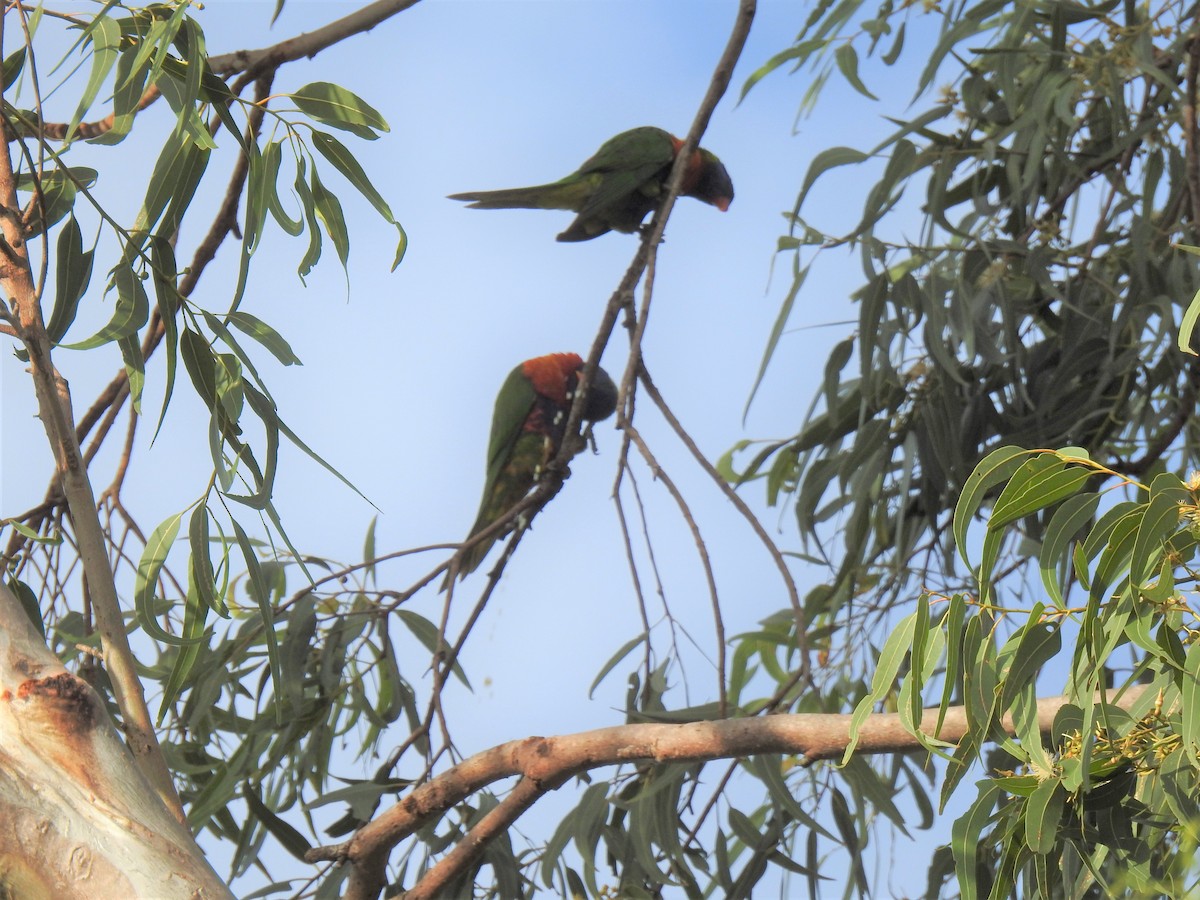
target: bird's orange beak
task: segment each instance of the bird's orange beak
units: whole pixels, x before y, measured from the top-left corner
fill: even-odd
[[[714,204],[719,210],[723,212],[727,211],[731,201],[730,198],[718,198]]]

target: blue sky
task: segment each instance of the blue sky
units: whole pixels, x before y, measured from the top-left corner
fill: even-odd
[[[275,326],[305,364],[282,370],[264,355],[261,368],[288,424],[379,506],[379,552],[462,539],[476,512],[494,394],[509,369],[525,358],[553,351],[587,352],[607,300],[637,248],[634,237],[614,234],[576,245],[554,242],[571,215],[544,211],[476,211],[444,198],[452,192],[542,183],[567,174],[617,131],[648,123],[686,133],[733,22],[734,2],[620,0],[427,0],[378,28],[279,73],[276,94],[322,79],[352,88],[383,113],[392,131],[372,144],[345,138],[409,233],[409,255],[393,274],[394,231],[331,172],[352,228],[348,284],[328,243],[320,268],[302,285],[294,273],[305,243],[275,233],[256,253],[244,308]],[[811,277],[745,425],[741,418],[772,323],[789,286],[791,259],[773,255],[807,166],[816,152],[841,143],[866,149],[894,127],[881,116],[905,114],[912,80],[864,67],[864,77],[883,102],[873,103],[832,80],[812,118],[795,117],[809,76],[776,74],[735,102],[745,78],[800,31],[807,6],[764,0],[733,82],[704,139],[733,175],[737,197],[726,214],[686,198],[676,206],[660,253],[645,357],[665,398],[711,460],[742,438],[779,438],[795,433],[818,385],[828,349],[853,329],[854,251],[833,251]],[[620,440],[610,421],[597,428],[598,455],[577,458],[565,489],[534,523],[466,647],[465,662],[477,692],[452,698],[457,746],[467,754],[512,738],[601,727],[621,721],[625,687],[622,668],[587,699],[587,688],[605,659],[641,629],[611,495]],[[637,423],[692,506],[713,557],[729,636],[788,605],[782,584],[754,536],[643,400]],[[210,471],[202,409],[184,384],[176,391],[162,436],[150,447],[151,422],[143,423],[124,502],[147,530],[200,495]],[[664,489],[636,467],[667,602],[700,650],[684,649],[690,701],[701,702],[713,694],[711,613],[692,538]],[[374,509],[301,455],[284,452],[275,499],[297,547],[354,562]],[[11,515],[39,501],[49,472],[22,365],[8,355],[0,364],[2,397],[0,515]],[[320,25],[355,5],[290,1],[271,30],[272,1],[211,0],[197,14],[212,53],[259,47]],[[77,148],[78,158],[101,169],[100,197],[120,209],[137,210],[151,163],[135,137],[115,148]],[[119,364],[114,347],[92,354],[59,352],[58,363],[70,381],[78,415]],[[870,182],[862,174],[848,173],[810,200],[828,230],[853,224]],[[228,244],[192,299],[214,312],[226,308],[237,250]],[[798,549],[791,514],[766,509],[759,486],[741,491],[785,549]],[[402,590],[445,556],[431,553],[382,570],[381,581]],[[69,339],[85,338],[112,313],[94,285]],[[145,407],[155,417],[162,394],[162,359],[149,366]],[[180,258],[185,259],[209,221],[199,209],[182,230]],[[210,209],[221,199],[223,168],[214,164],[197,204]],[[618,327],[602,364],[616,377],[625,365],[625,339]],[[119,440],[96,463],[98,491],[108,481]],[[142,126],[148,131],[170,127],[166,108],[151,108]],[[483,586],[475,577],[455,597],[462,615]],[[441,600],[429,591],[411,607],[436,620]],[[420,682],[428,660],[408,661],[405,674]],[[801,590],[824,575],[796,567]]]

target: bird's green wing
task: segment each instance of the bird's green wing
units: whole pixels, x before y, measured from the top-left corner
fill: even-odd
[[[674,159],[675,147],[673,137],[665,130],[650,126],[643,126],[622,133],[610,139],[579,169],[579,176],[600,176],[587,202],[579,211],[582,217],[603,216],[606,210],[615,206],[620,207],[626,204],[630,195],[649,187],[648,196],[656,195],[660,185],[647,185],[665,168],[669,167]]]
[[[536,400],[536,394],[532,384],[520,365],[511,371],[502,386],[496,400],[489,440],[487,470],[480,512],[485,512],[493,489],[511,456],[524,424]],[[472,532],[478,531],[478,521]]]

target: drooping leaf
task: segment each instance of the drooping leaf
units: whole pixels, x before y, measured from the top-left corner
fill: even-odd
[[[59,343],[74,320],[80,301],[86,292],[91,278],[94,250],[83,250],[82,235],[77,221],[72,215],[60,230],[56,246],[55,262],[56,286],[53,310],[46,326],[47,334],[52,343]]]
[[[273,328],[251,314],[238,310],[229,314],[227,318],[229,323],[265,347],[283,366],[302,365],[301,361],[293,352],[287,341]]]
[[[195,641],[183,640],[168,633],[159,625],[153,607],[159,576],[177,535],[184,511],[170,516],[158,525],[148,537],[135,574],[134,592],[135,606],[139,623],[152,638],[169,644],[182,645]]]
[[[268,808],[261,798],[258,786],[247,785],[242,794],[250,811],[290,854],[301,861],[305,861],[305,855],[311,848],[309,841],[295,828]]]
[[[176,281],[177,269],[173,249],[169,241],[159,236],[152,236],[150,240],[152,276],[158,312],[164,328],[164,347],[166,355],[166,371],[163,403],[152,439],[152,443],[160,433],[173,392],[178,358],[179,333],[176,319],[179,297]]]
[[[893,690],[895,679],[900,667],[907,657],[912,641],[916,618],[916,613],[904,618],[890,634],[881,651],[872,680],[871,689],[856,706],[850,725],[850,738],[843,756],[843,763],[850,758],[857,744],[857,734],[862,725],[874,711],[874,706]]]
[[[86,35],[92,46],[92,65],[88,81],[81,95],[75,111],[67,127],[67,141],[71,140],[79,124],[87,113],[98,94],[101,87],[118,61],[121,38],[121,30],[119,24],[109,16],[102,13],[89,22],[89,29]]]
[[[317,121],[355,134],[367,140],[373,140],[378,137],[377,132],[386,133],[390,130],[382,116],[372,107],[354,93],[340,86],[326,82],[313,82],[301,88],[290,95],[300,109]]]
[[[346,268],[350,249],[349,234],[341,204],[337,197],[326,189],[314,167],[311,176],[311,191],[317,215],[324,226],[333,244],[344,270]]]
[[[1026,454],[1021,448],[1008,446],[993,451],[978,464],[966,482],[955,507],[953,533],[959,553],[965,563],[970,566],[967,550],[966,532],[969,525],[989,489],[1008,479],[1021,465]]]
[[[136,335],[149,319],[149,300],[141,281],[130,264],[124,260],[114,269],[112,285],[117,289],[117,299],[113,315],[109,323],[92,337],[78,343],[61,345],[66,349],[87,350]]]
[[[975,875],[978,856],[984,830],[990,822],[993,808],[1000,791],[999,787],[992,781],[984,781],[979,783],[979,792],[968,810],[952,824],[951,844],[962,900],[978,900],[979,894]]]
[[[645,632],[629,640],[618,649],[609,659],[600,670],[589,688],[588,698],[591,699],[596,689],[608,674],[631,652],[639,646],[645,644],[648,636]]]
[[[193,554],[188,564],[188,590],[184,599],[183,622],[179,643],[183,644],[178,648],[172,668],[163,687],[163,692],[156,721],[160,726],[173,705],[188,685],[188,680],[198,658],[205,635],[205,622],[209,605],[204,601],[197,587]],[[207,512],[200,504],[196,509],[207,516]]]

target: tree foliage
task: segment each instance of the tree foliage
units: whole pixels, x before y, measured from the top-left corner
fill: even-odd
[[[0,174],[4,330],[27,361],[60,477],[39,507],[9,517],[0,617],[28,616],[60,661],[98,691],[163,807],[230,849],[234,881],[280,849],[311,874],[268,886],[261,894],[372,897],[387,889],[422,896],[749,896],[780,879],[868,895],[880,881],[871,850],[882,828],[929,828],[970,775],[981,779],[929,864],[929,896],[1183,896],[1196,887],[1200,656],[1189,593],[1200,526],[1200,480],[1182,473],[1200,465],[1200,375],[1186,348],[1199,306],[1193,245],[1200,208],[1200,141],[1195,112],[1200,53],[1193,5],[1100,3],[817,4],[794,41],[748,79],[744,92],[789,66],[807,76],[801,111],[837,76],[869,100],[879,64],[913,76],[917,107],[876,147],[823,149],[801,182],[779,250],[794,261],[794,280],[761,364],[790,351],[784,332],[812,269],[833,246],[859,250],[858,326],[829,355],[819,396],[792,439],[739,445],[716,464],[705,459],[658,389],[642,350],[659,244],[683,166],[599,321],[588,372],[625,318],[630,360],[621,382],[617,512],[628,543],[641,503],[634,460],[662,481],[704,551],[691,508],[637,423],[657,414],[765,545],[791,602],[749,632],[726,637],[720,608],[730,593],[700,553],[712,600],[717,690],[677,691],[678,646],[652,632],[637,564],[633,592],[646,625],[596,676],[628,675],[624,724],[576,735],[517,740],[461,757],[441,698],[472,685],[467,639],[531,519],[555,495],[582,440],[577,397],[563,449],[538,487],[505,517],[516,528],[460,632],[449,631],[450,586],[439,620],[409,601],[430,594],[452,557],[404,588],[393,585],[385,563],[419,551],[377,547],[372,525],[359,562],[334,562],[294,546],[274,502],[281,445],[289,443],[355,489],[286,424],[249,347],[257,344],[284,367],[300,362],[281,330],[255,313],[247,275],[268,233],[297,238],[301,280],[332,250],[345,268],[351,235],[339,194],[352,188],[397,235],[396,266],[404,256],[406,233],[354,150],[390,130],[382,115],[354,90],[317,79],[290,93],[272,93],[276,70],[374,26],[412,2],[377,2],[266,50],[213,56],[187,2],[131,7],[109,2],[87,16],[11,7],[4,15],[4,127],[11,163]],[[120,497],[134,431],[164,428],[171,397],[188,388],[203,402],[212,467],[191,504],[143,530]],[[57,353],[118,347],[123,370],[76,423],[55,376]],[[757,482],[796,513],[792,558],[829,576],[801,598],[786,560],[741,497]],[[825,181],[859,169],[871,173],[860,221],[846,233],[826,234],[810,204]],[[105,173],[139,137],[157,143],[139,206],[125,219],[105,191]],[[745,0],[687,142],[694,147],[727,86],[755,9]],[[575,804],[545,841],[525,841],[513,823],[549,791],[571,784]],[[97,499],[87,467],[127,402],[132,410],[124,460]],[[218,246],[237,244],[237,266],[211,309],[193,295]],[[145,409],[146,360],[164,355],[163,405]],[[61,68],[40,59],[45,33],[57,27],[71,38]],[[109,321],[88,335],[75,323],[111,296]],[[341,816],[320,834],[313,812],[329,806]],[[157,126],[142,111],[165,105],[171,116]],[[72,98],[46,89],[56,71]]]
[[[770,500],[791,502],[809,555],[831,566],[832,577],[808,596],[807,611],[832,648],[843,642],[877,663],[869,690],[830,683],[830,701],[856,704],[859,716],[893,703],[914,730],[923,706],[965,702],[972,730],[956,747],[926,742],[944,774],[942,804],[972,770],[986,776],[948,843],[961,896],[1182,896],[1195,889],[1195,842],[1194,761],[1190,758],[1195,622],[1190,601],[1196,485],[1170,472],[1200,465],[1196,365],[1188,353],[1198,268],[1184,245],[1196,243],[1200,179],[1195,107],[1199,51],[1193,4],[960,3],[934,8],[823,4],[811,13],[793,46],[765,64],[750,84],[786,65],[814,74],[803,104],[836,72],[869,98],[870,77],[859,73],[859,58],[875,56],[887,67],[920,53],[916,106],[877,147],[831,147],[818,154],[803,181],[780,252],[795,256],[795,282],[766,354],[787,352],[780,335],[811,269],[831,246],[855,246],[862,266],[858,328],[831,352],[815,410],[792,439],[765,444],[739,468],[739,480],[765,479]],[[846,233],[827,234],[807,207],[814,187],[847,166],[874,172],[858,223]],[[1032,714],[1036,691],[1063,688],[1068,701],[1045,735]],[[1104,689],[1145,684],[1132,706],[1116,711]],[[1003,716],[1013,717],[1015,740],[995,731]],[[935,858],[930,891],[942,880]]]

